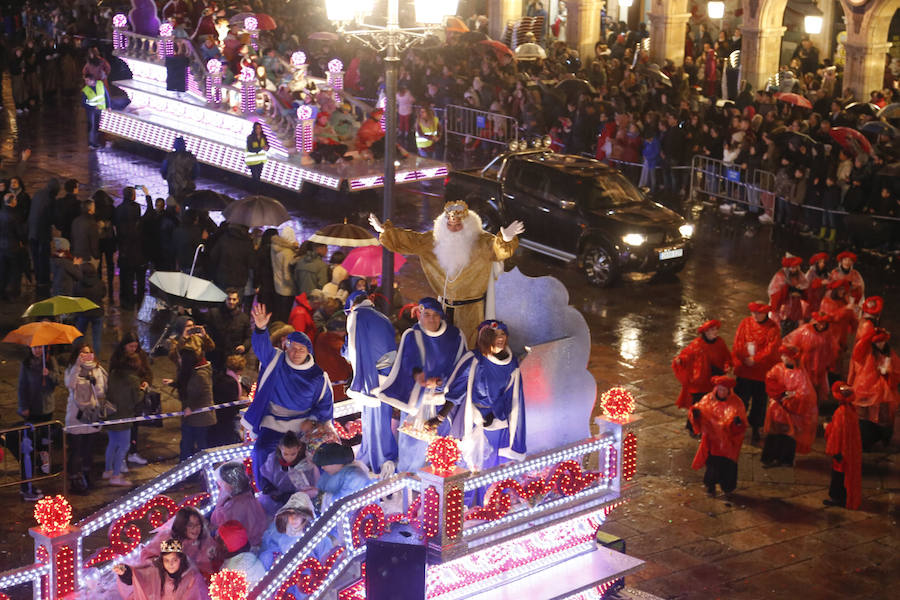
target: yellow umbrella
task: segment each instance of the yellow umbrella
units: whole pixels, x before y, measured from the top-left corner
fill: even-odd
[[[47,321],[40,321],[26,324],[10,332],[3,338],[2,342],[19,344],[32,347],[71,343],[76,339],[82,336],[81,332],[73,326]]]

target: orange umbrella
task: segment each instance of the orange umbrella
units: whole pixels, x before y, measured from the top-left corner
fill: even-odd
[[[504,55],[514,57],[515,53],[506,45],[496,40],[482,40],[477,44],[485,46],[494,51],[498,59]]]
[[[779,101],[794,105],[803,108],[812,109],[812,103],[806,98],[794,93],[780,93],[775,95],[776,99]]]
[[[469,29],[462,20],[456,17],[448,17],[445,28],[446,32],[464,33],[469,32]]]
[[[19,344],[32,347],[71,343],[83,334],[74,327],[60,323],[45,321],[39,321],[26,324],[10,332],[3,338],[2,342]]]

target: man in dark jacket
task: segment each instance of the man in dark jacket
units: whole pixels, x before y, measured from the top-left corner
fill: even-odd
[[[174,234],[180,222],[180,218],[177,205],[165,206],[159,218],[157,241],[160,253],[158,257],[159,264],[154,266],[157,270],[168,271],[172,271],[176,270],[176,250],[174,240]]]
[[[660,121],[661,137],[661,157],[663,161],[663,174],[666,191],[671,194],[679,193],[682,179],[680,171],[674,168],[682,165],[684,150],[684,141],[683,130],[679,128],[676,115],[669,113],[665,119],[665,130],[662,126],[664,121]]]
[[[204,230],[199,224],[199,214],[194,209],[187,209],[181,222],[173,231],[173,245],[178,269],[185,273],[189,273],[192,269],[193,261],[197,246],[204,242]],[[202,273],[202,269],[194,269],[194,275]]]
[[[123,201],[114,211],[113,219],[118,243],[118,261],[120,284],[120,304],[123,309],[130,310],[134,308],[136,301],[138,305],[143,299],[145,287],[146,267],[141,234],[141,215],[140,208],[135,199],[136,193],[133,187],[128,186],[123,189]],[[147,187],[142,187],[148,203],[153,203]],[[135,294],[135,284],[137,284],[137,289]]]
[[[324,257],[327,253],[327,245],[312,242],[307,242],[306,254],[296,262],[293,268],[293,280],[298,294],[306,293],[308,295],[314,290],[323,288],[329,281],[328,265],[324,262]]]
[[[35,270],[37,286],[36,291],[38,298],[46,298],[50,288],[50,253],[52,237],[52,208],[60,189],[59,181],[55,178],[51,178],[45,187],[36,193],[32,199],[28,220],[28,237],[32,260]]]
[[[165,209],[165,201],[161,198],[156,198],[155,205],[149,202],[141,220],[141,225],[142,245],[145,261],[152,264],[155,270],[162,270],[159,265],[160,263],[160,257],[163,251],[159,237],[159,229],[162,216]]]
[[[0,209],[0,300],[8,301],[7,288],[21,276],[19,268],[19,254],[24,245],[27,232],[26,227],[16,210],[16,195],[7,192],[4,199],[3,205]]]
[[[207,324],[210,336],[215,344],[215,349],[208,352],[208,357],[216,371],[220,371],[224,366],[225,358],[230,355],[244,355],[250,347],[250,323],[249,316],[241,310],[240,301],[240,290],[236,288],[226,288],[227,296],[223,306],[212,309],[209,314]]]
[[[100,251],[99,226],[95,216],[95,204],[93,200],[88,200],[81,204],[81,214],[75,218],[71,225],[71,239],[72,255],[86,261],[92,261],[95,267],[99,266]]]
[[[183,206],[185,195],[195,189],[195,180],[197,173],[197,161],[193,154],[187,150],[184,139],[180,136],[175,138],[173,145],[173,151],[167,154],[160,171],[163,178],[167,180],[170,195],[179,206]]]
[[[209,255],[209,263],[212,270],[211,277],[214,283],[222,289],[231,288],[242,289],[246,284],[249,277],[251,265],[254,256],[253,243],[245,226],[228,223],[220,231]]]
[[[80,202],[78,198],[79,189],[77,180],[73,179],[69,179],[65,181],[63,188],[65,195],[57,200],[52,207],[53,225],[60,233],[60,237],[64,238],[72,242],[71,238],[73,221],[79,216],[81,211]]]

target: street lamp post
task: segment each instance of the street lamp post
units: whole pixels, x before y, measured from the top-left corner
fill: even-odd
[[[377,52],[385,51],[385,90],[386,100],[384,125],[385,129],[384,143],[385,147],[382,221],[388,221],[393,215],[393,192],[395,184],[397,133],[397,94],[400,53],[424,38],[429,28],[441,24],[445,16],[456,14],[458,0],[416,0],[416,20],[426,27],[401,28],[399,24],[399,0],[388,0],[385,26],[377,26],[362,23],[362,19],[372,13],[372,0],[326,0],[327,18],[338,23],[339,32],[360,42]],[[394,254],[383,248],[382,269],[382,286],[389,308],[392,304],[394,273]],[[362,29],[347,31],[344,26],[355,19]]]

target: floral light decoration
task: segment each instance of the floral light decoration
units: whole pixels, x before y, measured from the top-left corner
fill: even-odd
[[[222,70],[222,62],[215,58],[212,58],[207,61],[206,65],[208,72],[212,75],[220,74]]]
[[[127,18],[124,14],[118,13],[113,18],[113,26],[117,28],[123,28],[127,26]]]
[[[445,437],[438,437],[430,443],[427,449],[426,456],[427,461],[431,464],[436,474],[441,475],[448,475],[452,472],[454,467],[461,457],[461,453],[456,440],[451,437],[443,436]]]
[[[605,416],[611,420],[618,422],[627,421],[629,416],[634,412],[635,406],[635,401],[633,396],[630,391],[623,387],[613,387],[601,395],[601,407]]]
[[[258,30],[258,22],[257,17],[249,16],[244,19],[244,29],[248,31],[254,31]]]
[[[209,595],[211,600],[246,600],[249,590],[249,585],[245,572],[227,569],[224,569],[213,575],[209,587]]]
[[[335,59],[330,60],[327,65],[328,71],[334,73],[338,73],[343,71],[343,64],[341,60],[337,58],[333,58]]]
[[[161,24],[159,29],[160,37],[173,37],[173,24],[166,22]]]
[[[34,516],[44,534],[50,535],[66,530],[71,522],[72,516],[72,509],[71,505],[66,498],[61,495],[46,497],[37,502],[34,509]]]
[[[306,64],[307,59],[306,54],[302,51],[295,51],[291,56],[291,65],[296,68],[298,68]]]

